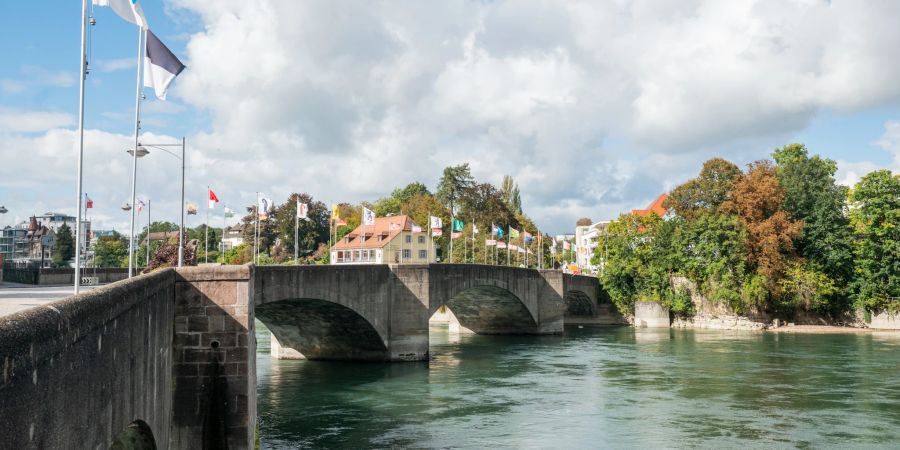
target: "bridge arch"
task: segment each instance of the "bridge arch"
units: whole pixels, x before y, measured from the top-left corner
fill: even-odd
[[[328,360],[385,361],[390,359],[387,339],[361,314],[349,307],[332,301],[312,298],[296,298],[265,302],[256,306],[256,317],[268,327],[281,345],[296,350],[309,360]]]
[[[476,285],[463,290],[445,301],[444,305],[454,314],[461,326],[478,334],[529,334],[538,332],[537,321],[521,299],[507,289],[491,285]]]
[[[565,292],[565,302],[566,308],[565,313],[566,317],[590,317],[594,315],[596,303],[588,294],[580,290],[570,290]]]

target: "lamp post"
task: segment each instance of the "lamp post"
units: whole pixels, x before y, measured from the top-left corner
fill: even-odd
[[[183,263],[184,237],[185,200],[185,154],[186,140],[183,136],[180,144],[139,144],[138,148],[144,150],[145,155],[150,152],[144,147],[151,147],[162,151],[176,158],[181,160],[181,214],[179,238],[178,261],[178,267],[182,267]],[[163,147],[181,147],[181,157]]]
[[[135,147],[135,149],[127,149],[126,152],[133,157],[133,161],[132,194],[131,205],[135,205],[136,195],[136,187],[137,159],[146,156],[150,152],[145,148],[141,147],[139,143]],[[129,278],[133,276],[133,269],[135,261],[134,254],[134,243],[136,212],[132,207],[131,212],[131,221],[129,243],[129,252],[128,275]],[[137,137],[137,129],[135,134]]]

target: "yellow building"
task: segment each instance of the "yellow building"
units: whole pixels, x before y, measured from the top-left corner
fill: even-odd
[[[436,250],[426,229],[417,225],[406,215],[376,218],[373,225],[361,225],[345,236],[332,247],[330,258],[332,264],[425,264],[435,261]]]

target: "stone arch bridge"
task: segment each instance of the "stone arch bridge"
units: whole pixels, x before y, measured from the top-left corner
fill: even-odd
[[[117,442],[139,442],[151,448],[252,448],[255,426],[255,317],[264,322],[283,345],[296,349],[310,359],[381,361],[416,361],[428,359],[428,319],[443,306],[454,312],[462,326],[481,334],[559,334],[566,321],[592,322],[603,312],[596,278],[567,275],[556,271],[477,265],[435,264],[431,265],[287,266],[233,266],[168,269],[128,280],[0,319],[0,411],[4,411],[0,432],[9,448],[67,448],[74,442],[85,448],[109,447]]]

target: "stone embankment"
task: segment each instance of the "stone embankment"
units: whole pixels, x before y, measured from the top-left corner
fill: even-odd
[[[694,317],[682,318],[677,317],[672,320],[671,327],[676,328],[712,329],[719,330],[765,330],[773,324],[753,320],[747,317],[734,314],[696,314]]]

